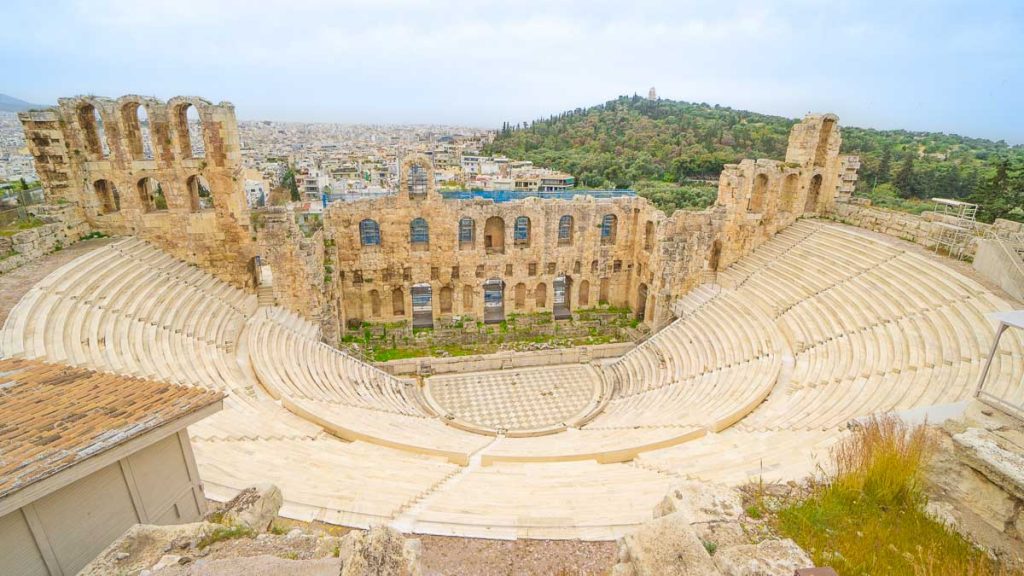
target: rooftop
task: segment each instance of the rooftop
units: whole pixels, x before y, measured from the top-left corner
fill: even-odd
[[[527,191],[499,190],[489,191],[483,190],[461,191],[441,191],[443,198],[450,200],[467,200],[477,198],[490,199],[497,203],[520,200],[530,197],[536,197],[544,199],[558,199],[569,200],[576,196],[590,196],[600,199],[627,196],[637,196],[633,190],[593,190],[571,189],[557,192],[549,191]]]
[[[0,499],[82,461],[168,423],[198,411],[223,399],[222,393],[198,388],[189,388],[172,384],[20,359],[0,359]]]

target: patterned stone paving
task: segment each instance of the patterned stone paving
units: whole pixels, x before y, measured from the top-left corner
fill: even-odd
[[[427,381],[430,393],[439,405],[458,419],[492,430],[529,430],[559,424],[583,411],[595,396],[598,378],[591,367],[584,365],[566,365],[463,374],[431,376]]]

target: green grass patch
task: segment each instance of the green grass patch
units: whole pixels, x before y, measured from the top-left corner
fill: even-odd
[[[12,236],[23,231],[42,226],[46,223],[40,219],[32,216],[19,219],[1,228],[0,229],[0,236]]]
[[[781,508],[774,519],[778,531],[796,542],[808,552],[818,566],[830,566],[843,575],[906,574],[953,575],[971,575],[1010,574],[958,534],[924,513],[926,498],[922,489],[922,467],[931,450],[931,442],[924,427],[909,429],[896,418],[884,418],[871,421],[833,449],[831,459],[834,470],[814,489],[809,497]],[[748,507],[748,515],[756,517]]]
[[[253,530],[241,525],[235,525],[227,527],[219,527],[207,535],[200,539],[197,545],[200,549],[205,548],[217,542],[234,539],[254,536]]]

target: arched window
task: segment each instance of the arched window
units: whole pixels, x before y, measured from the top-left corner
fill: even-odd
[[[150,160],[154,159],[153,146],[147,109],[143,104],[136,102],[129,102],[122,107],[122,117],[125,135],[129,143],[129,151],[133,160]]]
[[[591,268],[590,266],[591,273],[597,273],[599,265],[598,260],[593,260],[591,263]]]
[[[166,210],[168,208],[167,201],[162,186],[158,181],[151,177],[146,177],[139,180],[137,184],[137,189],[141,203],[145,212],[150,212]]]
[[[571,245],[573,241],[573,217],[570,215],[564,215],[559,219],[558,234],[558,245]]]
[[[606,304],[609,302],[610,282],[610,278],[601,278],[599,285],[599,304]]]
[[[525,307],[526,295],[526,286],[522,283],[517,283],[514,288],[514,303],[515,309],[520,310]]]
[[[424,218],[416,218],[410,222],[410,242],[413,244],[425,244],[429,243],[429,229],[428,224]]]
[[[545,283],[539,283],[535,289],[535,304],[536,308],[541,309],[545,308],[546,306],[547,289]]]
[[[193,175],[187,180],[187,185],[190,195],[191,207],[193,211],[209,210],[213,208],[213,201],[208,182],[200,175]]]
[[[645,227],[645,238],[644,247],[645,251],[649,251],[653,249],[655,227],[653,221],[647,221]]]
[[[361,246],[373,246],[380,245],[381,241],[379,226],[377,222],[371,219],[363,219],[359,225]]]
[[[780,211],[789,213],[793,211],[798,185],[798,174],[792,173],[785,177],[783,184],[780,205]]]
[[[450,314],[452,311],[452,289],[448,286],[443,286],[439,292],[439,297],[440,313],[445,314]]]
[[[764,211],[765,205],[765,197],[767,193],[768,183],[768,176],[765,174],[758,174],[755,178],[750,199],[748,203],[748,212],[760,214]]]
[[[613,214],[607,214],[602,218],[601,229],[601,244],[614,244],[615,242],[617,231],[617,217]]]
[[[102,116],[93,104],[85,103],[78,108],[78,118],[79,124],[84,133],[86,149],[90,160],[102,160],[109,156],[109,145],[106,138]]]
[[[381,301],[380,296],[377,290],[371,290],[369,294],[371,307],[371,317],[376,318],[380,316],[381,312]]]
[[[495,216],[487,219],[485,223],[484,232],[484,242],[487,253],[504,253],[505,227],[503,219]]]
[[[392,290],[392,314],[395,316],[404,316],[405,313],[404,308],[404,293],[401,287],[397,287]]]
[[[176,111],[176,129],[179,137],[180,153],[182,158],[205,158],[205,143],[203,126],[198,112],[194,105],[186,103],[178,107]]]
[[[459,223],[459,242],[462,247],[470,247],[474,244],[475,238],[475,223],[473,219],[468,217],[463,217]]]
[[[516,246],[529,246],[530,244],[531,225],[529,217],[524,216],[520,216],[515,219],[514,234],[514,242]]]
[[[819,173],[812,177],[806,199],[804,211],[807,212],[816,212],[818,208],[818,203],[822,182],[822,177]]]
[[[428,189],[428,180],[429,174],[425,167],[417,163],[408,166],[407,184],[408,192],[410,198],[422,198],[426,197]]]
[[[115,185],[110,180],[101,179],[94,182],[94,189],[99,205],[99,210],[100,214],[107,214],[116,212],[120,210],[120,195]]]

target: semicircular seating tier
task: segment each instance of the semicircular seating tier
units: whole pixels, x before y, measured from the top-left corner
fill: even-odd
[[[0,335],[0,352],[225,391],[225,409],[189,429],[208,497],[225,500],[253,481],[275,481],[285,494],[284,516],[362,527],[385,521],[418,532],[466,536],[611,539],[644,521],[668,488],[682,477],[736,483],[760,476],[768,480],[792,480],[813,472],[852,418],[959,401],[970,397],[992,340],[993,322],[985,315],[1011,306],[984,287],[912,246],[829,223],[801,220],[717,276],[717,283],[697,288],[673,306],[679,319],[622,357],[584,372],[593,378],[599,401],[586,419],[565,423],[561,432],[543,436],[512,437],[474,433],[452,425],[426,401],[418,384],[394,377],[320,342],[317,326],[282,309],[256,307],[256,298],[133,237],[100,247],[59,268],[30,289],[11,312]],[[1024,341],[1009,331],[1000,345],[987,386],[997,394],[1019,396],[1024,375]]]

